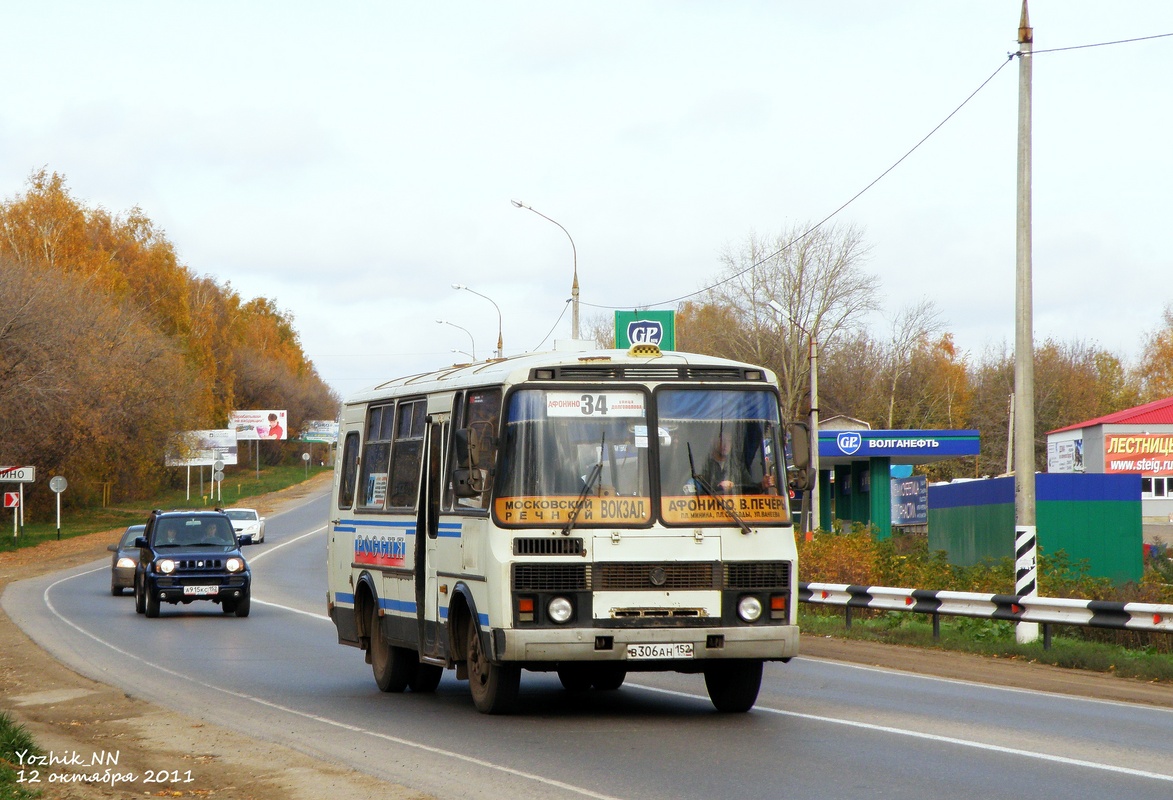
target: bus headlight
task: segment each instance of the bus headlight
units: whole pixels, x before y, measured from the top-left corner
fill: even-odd
[[[244,565],[242,559],[236,558],[229,558],[225,563],[225,567],[228,572],[233,573],[241,571]]]
[[[562,597],[555,597],[548,602],[547,611],[548,618],[555,623],[562,624],[570,620],[573,614],[573,604],[568,598]]]
[[[155,564],[158,571],[164,574],[171,574],[175,569],[175,562],[170,559],[161,559]]]
[[[738,614],[741,619],[746,622],[753,622],[760,618],[763,609],[762,604],[758,598],[753,596],[743,596],[738,603]]]

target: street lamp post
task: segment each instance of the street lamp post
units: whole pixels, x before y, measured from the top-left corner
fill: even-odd
[[[475,353],[475,342],[472,334],[467,329],[446,320],[437,319],[435,320],[437,324],[445,324],[463,331],[469,336],[472,353],[468,354],[474,362],[476,360]],[[454,349],[452,352],[463,352]]]
[[[558,226],[567,236],[572,247],[573,269],[572,296],[572,335],[575,340],[580,339],[579,292],[579,284],[577,274],[577,254],[574,240],[564,226],[553,219],[525,204],[518,200],[510,200],[513,206],[520,209],[527,209]]]
[[[817,372],[817,342],[815,336],[791,317],[783,306],[775,300],[771,300],[767,303],[780,317],[788,321],[809,337],[810,378],[810,428],[810,463],[814,481],[811,491],[811,517],[809,531],[817,530],[820,522],[819,458],[818,443],[819,418]]]
[[[493,305],[497,312],[498,316],[498,335],[496,355],[497,358],[503,358],[502,314],[499,307],[496,302],[487,296],[476,291],[464,285],[455,283],[451,285],[453,289],[467,291],[489,301]]]

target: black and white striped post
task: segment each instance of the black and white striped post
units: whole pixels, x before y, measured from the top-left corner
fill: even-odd
[[[1015,594],[1026,600],[1032,600],[1038,597],[1037,568],[1037,546],[1036,525],[1018,525],[1015,532]],[[1018,621],[1015,626],[1016,640],[1020,643],[1028,643],[1036,641],[1039,637],[1039,623]]]

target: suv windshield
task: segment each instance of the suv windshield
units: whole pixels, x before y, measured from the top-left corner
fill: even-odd
[[[235,546],[236,542],[230,522],[225,517],[209,515],[205,517],[164,517],[157,520],[152,543],[154,547],[213,546]]]

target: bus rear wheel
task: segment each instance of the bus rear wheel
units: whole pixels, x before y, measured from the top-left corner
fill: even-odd
[[[510,666],[491,663],[483,648],[479,630],[474,621],[467,624],[467,668],[471,694],[477,710],[487,714],[504,714],[512,710],[518,696],[520,680],[520,667]]]
[[[372,611],[370,621],[370,651],[372,670],[378,688],[383,692],[400,693],[404,691],[414,673],[415,662],[408,658],[412,653],[401,648],[391,646],[384,637],[377,611]]]
[[[706,687],[712,703],[717,710],[724,713],[742,713],[751,709],[755,704],[760,688],[763,671],[763,661],[720,661],[706,666],[704,673]]]

